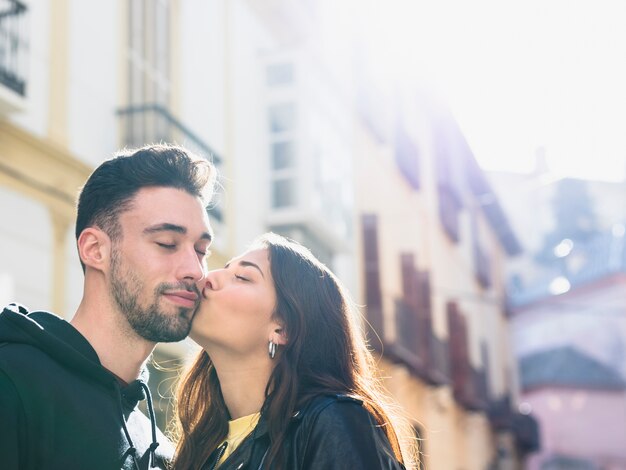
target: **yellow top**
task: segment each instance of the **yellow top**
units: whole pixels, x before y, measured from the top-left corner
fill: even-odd
[[[258,412],[253,414],[245,416],[229,421],[229,429],[228,434],[225,440],[227,444],[226,448],[218,463],[221,465],[235,450],[244,439],[246,437],[250,434],[257,424],[261,414]]]

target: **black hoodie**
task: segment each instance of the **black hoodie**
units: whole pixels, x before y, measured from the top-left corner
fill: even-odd
[[[22,307],[12,305],[0,312],[0,467],[7,470],[84,469],[103,470],[165,468],[173,453],[172,445],[156,428],[149,392],[145,383],[145,376],[125,386],[111,373],[102,366],[95,351],[86,339],[73,327],[58,316],[45,312],[28,312]],[[147,393],[150,420],[137,407],[138,401],[145,398]]]

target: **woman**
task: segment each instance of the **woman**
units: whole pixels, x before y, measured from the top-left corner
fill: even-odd
[[[391,424],[390,414],[373,375],[372,359],[361,336],[359,320],[336,277],[304,247],[271,232],[259,238],[247,252],[228,263],[225,268],[210,272],[203,293],[203,301],[194,320],[190,337],[204,349],[179,385],[177,410],[179,442],[173,468],[186,469],[400,469],[410,465],[408,456],[401,453],[399,430]]]

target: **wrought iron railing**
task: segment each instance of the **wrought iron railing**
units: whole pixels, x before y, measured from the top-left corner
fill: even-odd
[[[26,92],[25,67],[26,63],[25,56],[26,50],[25,27],[27,8],[24,4],[17,0],[0,0],[0,84],[5,86],[24,97]]]
[[[117,114],[120,118],[121,130],[121,139],[124,146],[137,147],[152,143],[166,142],[180,144],[193,152],[210,160],[220,170],[222,159],[209,145],[180,121],[173,116],[166,107],[155,103],[146,104],[126,107],[118,110]],[[217,221],[224,222],[219,200],[208,209],[210,213]]]

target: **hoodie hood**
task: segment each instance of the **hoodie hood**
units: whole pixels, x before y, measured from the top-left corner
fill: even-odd
[[[90,344],[75,328],[62,318],[49,312],[39,311],[29,313],[25,307],[17,304],[11,304],[0,313],[0,343],[14,343],[30,345],[44,352],[54,360],[75,371],[81,376],[88,377],[110,388],[117,378],[102,366],[96,352]]]

